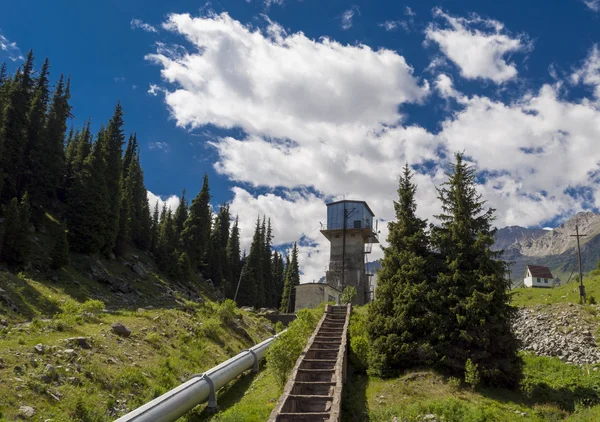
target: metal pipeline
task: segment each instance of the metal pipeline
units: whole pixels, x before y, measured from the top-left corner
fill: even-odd
[[[207,399],[209,399],[208,407],[216,407],[216,399],[215,392],[245,371],[252,368],[258,372],[258,364],[265,356],[268,349],[272,343],[284,330],[274,336],[235,356],[202,374],[196,375],[186,382],[144,405],[119,418],[114,422],[168,422],[176,420]]]

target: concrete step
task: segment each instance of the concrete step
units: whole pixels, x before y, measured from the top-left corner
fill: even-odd
[[[311,345],[315,346],[320,349],[339,350],[340,344],[340,342],[337,342],[333,343],[328,340],[330,339],[322,340],[316,340]]]
[[[278,422],[322,422],[329,421],[330,417],[330,413],[326,412],[320,413],[279,413],[276,420]]]
[[[337,361],[336,359],[306,359],[306,358],[301,361],[300,368],[305,369],[333,369]]]
[[[307,351],[305,355],[305,359],[337,359],[338,355],[338,350],[332,349],[314,349],[312,348]]]
[[[329,412],[334,398],[330,396],[312,395],[308,396],[304,395],[294,395],[290,394],[287,399],[282,409],[282,413],[316,413]]]
[[[306,382],[335,382],[335,369],[304,369],[300,368],[299,367],[295,381]]]
[[[335,383],[331,382],[300,382],[295,382],[290,394],[299,395],[308,395],[333,396],[335,385]]]

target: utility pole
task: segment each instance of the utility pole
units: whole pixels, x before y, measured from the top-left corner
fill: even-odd
[[[578,266],[579,268],[579,278],[580,284],[579,288],[580,292],[580,300],[581,298],[583,304],[587,303],[586,302],[586,297],[585,288],[583,284],[583,279],[581,261],[580,246],[580,242],[578,238],[588,236],[586,235],[580,235],[578,231],[578,225],[576,225],[576,234],[574,235],[569,235],[572,237],[576,237],[577,241]]]
[[[240,285],[246,266],[247,260],[242,267],[236,290],[234,297],[234,302],[236,301]]]

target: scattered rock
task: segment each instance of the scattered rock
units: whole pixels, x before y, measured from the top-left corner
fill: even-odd
[[[140,262],[137,262],[133,265],[132,270],[141,277],[146,277],[148,272],[147,271],[144,265]]]
[[[69,356],[75,356],[77,354],[75,350],[73,349],[67,349],[63,350],[63,353]]]
[[[18,312],[18,308],[14,302],[11,299],[6,291],[1,288],[0,289],[0,301],[3,301],[12,312]]]
[[[558,357],[564,362],[580,365],[600,363],[600,351],[592,334],[596,328],[581,315],[582,310],[569,303],[568,309],[555,307],[548,310],[541,310],[529,308],[523,308],[518,311],[518,315],[514,322],[513,329],[516,335],[521,342],[523,350],[531,351],[540,356]]]
[[[86,349],[90,349],[91,347],[86,337],[73,337],[67,339],[67,343],[70,345],[76,345],[82,348]]]
[[[131,335],[131,331],[124,325],[122,323],[118,322],[118,323],[111,324],[111,327],[114,333],[121,336],[125,337],[129,337]]]
[[[19,409],[19,416],[28,419],[32,418],[34,416],[36,412],[34,408],[30,406],[20,406]]]
[[[34,346],[34,349],[37,353],[42,354],[45,352],[45,346],[41,343]]]

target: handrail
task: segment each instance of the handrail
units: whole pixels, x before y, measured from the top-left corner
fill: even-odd
[[[266,352],[274,340],[286,330],[284,330],[277,334],[210,369],[203,374],[194,375],[191,379],[148,403],[119,418],[114,422],[170,422],[176,420],[204,401],[209,400],[208,406],[212,408],[217,407],[216,392],[225,385],[248,369],[253,369],[256,373],[258,369],[258,362],[265,357]]]

